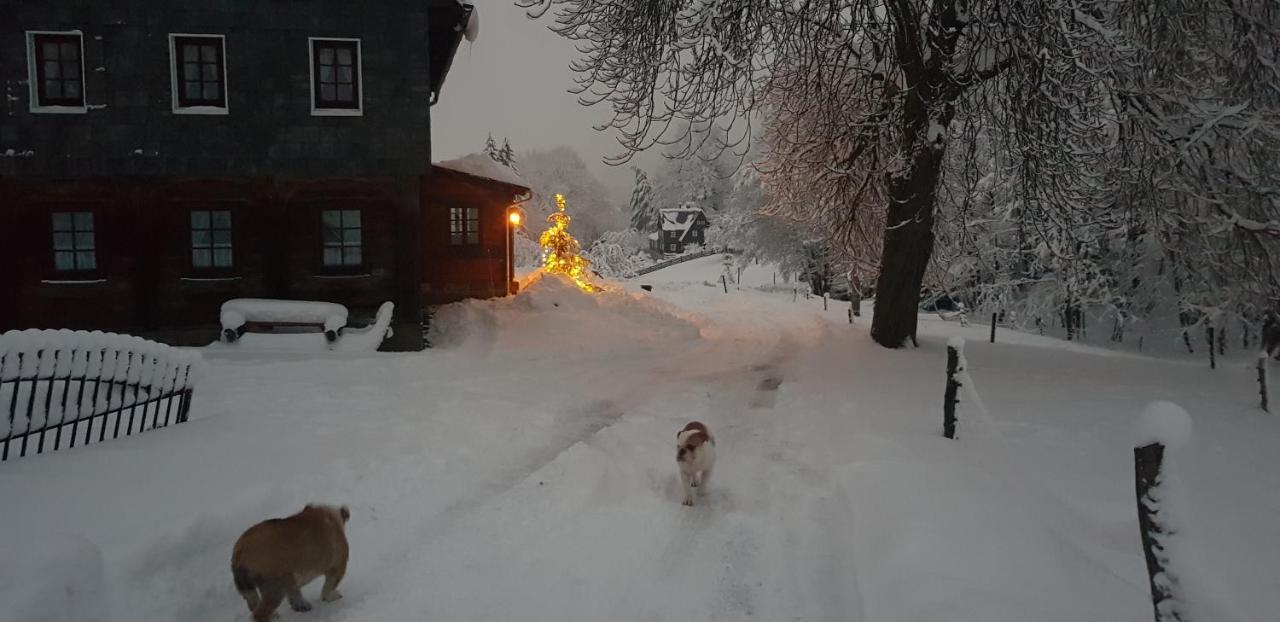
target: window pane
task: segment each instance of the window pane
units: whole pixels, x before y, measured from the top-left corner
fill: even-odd
[[[216,46],[212,44],[201,45],[201,61],[208,63],[216,63],[217,55]]]
[[[321,84],[320,97],[321,101],[331,102],[336,100],[336,91],[334,85]]]
[[[466,209],[467,213],[467,218],[470,220],[478,220],[479,216],[479,209],[474,207],[470,207]]]
[[[352,64],[352,51],[348,48],[339,48],[337,51],[337,63],[340,65],[348,66]]]
[[[46,78],[59,78],[61,65],[58,61],[47,61],[43,63],[44,74]]]
[[[479,233],[475,231],[467,232],[467,244],[479,244]]]
[[[328,227],[327,226],[323,228],[323,241],[325,245],[340,245],[342,240],[340,228]]]
[[[223,229],[231,229],[231,211],[221,210],[223,211],[215,211],[211,212],[213,227]]]
[[[91,212],[74,212],[74,219],[75,229],[81,231],[92,230],[94,226],[94,214]]]
[[[61,44],[61,59],[66,60],[79,60],[79,46],[73,42],[65,42]]]
[[[324,265],[329,266],[341,265],[342,259],[342,250],[339,248],[324,248],[323,261]]]
[[[59,80],[46,80],[44,83],[44,96],[51,98],[63,98],[62,89],[62,82]]]
[[[65,77],[69,79],[80,79],[80,67],[79,63],[74,62],[65,65]]]
[[[353,67],[338,67],[338,82],[345,83],[353,83]]]
[[[319,61],[321,65],[333,65],[334,53],[332,48],[324,47],[319,47]]]
[[[191,211],[191,225],[193,229],[207,229],[210,225],[210,212],[206,211]]]
[[[76,268],[82,270],[91,270],[96,269],[96,257],[94,252],[90,251],[76,252]]]
[[[354,266],[362,264],[362,249],[359,247],[348,247],[343,250],[343,263],[346,265],[350,265]]]
[[[77,80],[73,82],[65,82],[64,91],[65,98],[79,98],[80,94],[80,84]]]
[[[337,210],[326,210],[322,212],[322,221],[325,226],[332,227],[341,227],[341,212]]]
[[[320,68],[320,79],[321,83],[330,83],[334,82],[334,70],[332,66],[326,65],[322,65]]]
[[[195,63],[183,63],[183,77],[184,81],[194,81],[199,79],[199,65]]]
[[[55,250],[74,250],[73,235],[72,233],[56,232],[53,235]]]
[[[361,242],[361,229],[344,229],[342,237],[343,243],[347,245],[359,245]]]
[[[354,101],[354,96],[353,87],[350,85],[337,85],[336,100],[342,102],[349,102]]]
[[[231,267],[233,262],[232,259],[232,251],[229,249],[215,249],[213,252],[213,263],[215,267]]]
[[[196,247],[207,247],[211,245],[210,235],[210,231],[206,229],[193,229],[192,234],[192,245]]]
[[[72,215],[68,212],[56,212],[52,214],[52,219],[53,229],[56,231],[70,231],[72,228]]]
[[[41,44],[40,49],[41,58],[55,60],[58,58],[58,43],[46,41]]]
[[[205,83],[203,87],[203,99],[211,101],[218,100],[220,90],[219,85],[216,83]]]
[[[231,244],[231,232],[228,230],[214,230],[212,235],[213,245],[216,246],[229,247]]]
[[[217,70],[217,64],[202,64],[202,79],[207,82],[217,82],[219,77]]]
[[[196,100],[200,99],[202,91],[200,82],[189,82],[185,84],[185,97],[189,100]]]
[[[211,266],[211,252],[207,249],[196,248],[192,250],[192,263],[194,267],[201,268],[206,268]]]
[[[455,232],[450,234],[450,243],[456,245],[462,244],[463,236],[461,232]]]
[[[75,233],[75,248],[78,250],[93,250],[95,247],[94,238],[94,234],[91,230],[90,232],[79,232]]]
[[[361,221],[361,214],[359,210],[343,210],[343,227],[360,227]]]
[[[55,252],[55,268],[58,270],[75,270],[74,257],[74,253],[70,252]]]

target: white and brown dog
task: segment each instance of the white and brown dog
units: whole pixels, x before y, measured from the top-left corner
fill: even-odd
[[[693,506],[699,489],[704,493],[713,471],[715,460],[715,441],[706,425],[695,420],[686,425],[677,435],[677,463],[685,494],[683,505]]]

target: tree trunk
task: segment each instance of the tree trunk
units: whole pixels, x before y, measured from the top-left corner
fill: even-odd
[[[881,263],[876,286],[876,299],[870,337],[880,345],[889,348],[901,348],[908,339],[915,341],[919,298],[923,281],[933,249],[934,204],[944,148],[942,144],[917,147],[913,152],[914,160],[906,176],[893,176],[888,181],[889,200]]]

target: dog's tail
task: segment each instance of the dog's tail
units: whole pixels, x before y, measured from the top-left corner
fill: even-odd
[[[243,566],[233,564],[231,570],[232,570],[233,580],[236,589],[243,594],[256,591],[257,587],[257,582],[252,574]]]

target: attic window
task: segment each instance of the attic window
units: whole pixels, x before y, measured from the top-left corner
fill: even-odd
[[[83,50],[82,35],[78,32],[28,32],[29,77],[31,82],[32,101],[31,110],[35,112],[60,112],[81,113],[86,112],[84,93]]]
[[[312,93],[312,115],[352,115],[357,116],[362,114],[362,100],[360,39],[323,39],[311,38],[310,43],[311,47]]]

